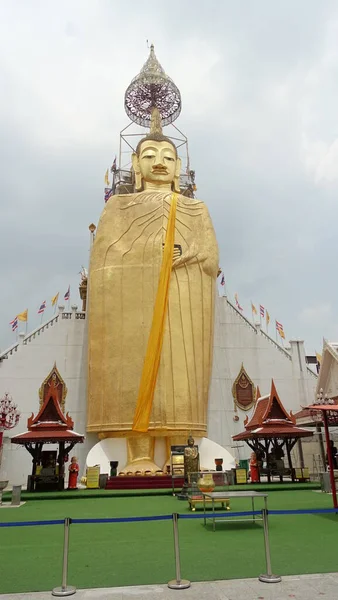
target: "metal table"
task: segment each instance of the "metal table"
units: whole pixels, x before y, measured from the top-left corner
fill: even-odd
[[[215,520],[224,521],[222,522],[230,520],[233,521],[244,521],[251,520],[250,518],[232,518],[230,517],[225,519],[219,518],[217,519],[215,512],[215,506],[214,508],[215,501],[219,502],[225,501],[228,499],[237,497],[240,498],[251,498],[252,505],[252,521],[254,524],[256,520],[262,520],[262,517],[257,517],[254,513],[255,509],[254,504],[254,499],[259,497],[264,498],[265,509],[268,510],[267,501],[268,493],[252,491],[232,491],[234,492],[226,491],[221,491],[217,492],[213,492],[203,493],[204,519],[204,526],[207,520],[212,520],[213,524],[213,531],[215,531]],[[212,501],[212,511],[213,515],[212,518],[206,516],[206,497]]]

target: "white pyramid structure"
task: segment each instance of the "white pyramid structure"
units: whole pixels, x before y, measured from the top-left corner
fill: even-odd
[[[208,439],[224,448],[224,457],[230,463],[229,455],[237,459],[250,457],[250,449],[245,445],[232,443],[232,436],[243,430],[243,421],[247,414],[249,418],[253,409],[245,411],[235,406],[232,388],[242,364],[253,383],[258,386],[263,395],[268,392],[273,378],[285,408],[296,412],[313,401],[317,383],[317,375],[307,366],[303,341],[290,341],[289,349],[284,349],[263,331],[259,324],[254,325],[242,315],[225,296],[216,299],[213,370],[210,391],[208,417]],[[0,398],[8,391],[18,405],[21,415],[18,425],[4,434],[4,445],[0,479],[9,479],[10,484],[25,486],[31,470],[31,457],[25,448],[10,444],[10,437],[26,431],[27,418],[38,411],[39,405],[38,390],[55,363],[68,389],[64,410],[70,412],[76,431],[86,435],[85,443],[78,445],[74,451],[80,464],[81,471],[85,471],[87,459],[96,455],[93,449],[99,442],[97,434],[86,434],[87,331],[86,324],[86,313],[74,306],[67,312],[61,305],[56,315],[27,335],[20,333],[18,342],[0,355]],[[110,444],[111,457],[105,452],[105,469],[108,459],[116,460],[121,441]],[[210,445],[205,457],[209,465],[211,448],[217,447]],[[162,453],[159,445],[157,452]],[[206,449],[208,444],[203,442]]]

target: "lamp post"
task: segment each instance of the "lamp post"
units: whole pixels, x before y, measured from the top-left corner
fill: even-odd
[[[20,417],[20,413],[17,406],[13,401],[12,397],[8,393],[4,393],[6,394],[0,399],[0,463],[1,465],[1,460],[3,440],[3,434],[4,430],[8,430],[14,428],[17,424]]]
[[[334,473],[334,465],[329,433],[329,424],[338,424],[338,407],[333,399],[329,398],[327,394],[323,395],[323,389],[320,389],[313,406],[317,410],[321,410],[323,416],[323,420],[326,440],[328,462],[330,473],[330,479],[333,501],[334,508],[337,508],[337,497]],[[335,411],[329,408],[335,406]]]

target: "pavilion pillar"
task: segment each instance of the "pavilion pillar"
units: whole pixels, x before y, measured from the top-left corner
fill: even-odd
[[[261,468],[263,461],[261,461],[259,457],[260,457],[262,453],[262,449],[258,440],[257,439],[255,446],[253,447],[256,455],[256,458],[258,466],[258,473],[259,483],[261,483]]]
[[[323,416],[324,426],[326,439],[327,451],[328,460],[330,472],[330,478],[333,501],[334,508],[337,508],[337,497],[335,480],[334,471],[334,466],[331,446],[330,441],[327,412],[324,409],[322,412]]]
[[[32,468],[31,485],[31,489],[28,491],[35,491],[35,481],[36,473],[38,458],[38,444],[36,443],[34,448],[31,453],[33,458],[32,461]]]
[[[65,442],[61,441],[59,443],[59,451],[58,462],[59,468],[58,483],[58,487],[59,491],[65,490],[64,489],[64,466],[65,446]]]
[[[265,443],[266,461],[266,467],[267,471],[268,483],[271,483],[271,474],[270,469],[269,450],[269,440],[267,439],[265,439]]]
[[[302,445],[302,441],[300,437],[297,442],[299,454],[300,462],[300,467],[303,468],[305,467],[304,457]]]
[[[287,439],[286,442],[286,446],[288,461],[289,467],[290,469],[292,482],[296,481],[295,480],[295,477],[293,469],[292,461],[291,452],[289,441],[289,439]]]
[[[320,449],[320,453],[324,471],[327,471],[326,462],[325,451],[323,438],[321,426],[318,422],[316,425],[316,431],[318,434],[319,445]]]

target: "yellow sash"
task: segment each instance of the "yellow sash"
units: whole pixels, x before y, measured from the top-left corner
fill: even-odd
[[[139,432],[148,432],[150,417],[160,361],[164,334],[164,329],[168,303],[170,279],[171,275],[173,257],[177,199],[177,194],[173,193],[171,199],[171,203],[164,249],[159,280],[152,321],[140,384],[132,430]]]

